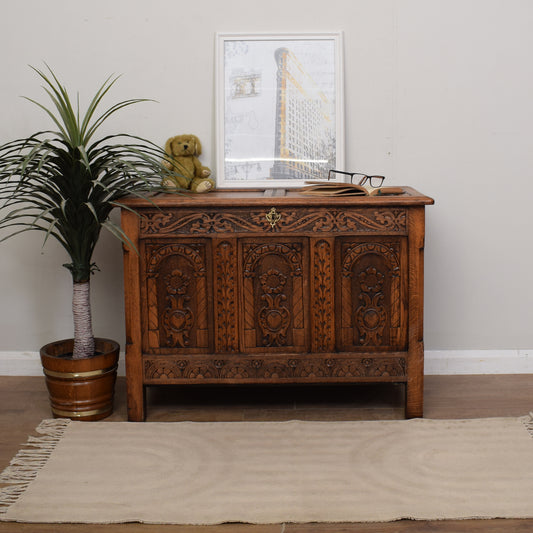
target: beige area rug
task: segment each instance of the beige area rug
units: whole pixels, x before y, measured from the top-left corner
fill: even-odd
[[[530,416],[519,418],[346,422],[291,422],[153,423],[73,422],[62,420],[44,420],[38,429],[42,436],[31,439],[2,475],[1,519],[10,521],[108,523],[134,521],[150,523],[211,524],[226,522],[247,522],[254,523],[388,521],[400,519],[533,518],[533,422]]]

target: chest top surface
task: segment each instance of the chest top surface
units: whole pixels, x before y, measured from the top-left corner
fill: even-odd
[[[189,207],[187,208],[269,206],[290,206],[306,208],[329,207],[343,208],[389,206],[421,206],[434,204],[434,200],[410,187],[402,187],[404,194],[396,195],[364,196],[336,197],[328,196],[312,196],[304,194],[295,189],[221,189],[205,194],[183,193],[171,193],[154,195],[149,200],[132,197],[122,199],[121,203],[128,207],[136,208],[155,208],[167,209]]]

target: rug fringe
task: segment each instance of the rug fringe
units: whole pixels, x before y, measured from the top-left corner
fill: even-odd
[[[19,451],[0,475],[0,484],[5,485],[0,488],[0,515],[5,514],[10,506],[17,501],[47,462],[49,458],[71,421],[70,419],[46,419],[40,423],[36,430],[41,436],[37,437],[33,436],[28,437],[25,447]]]

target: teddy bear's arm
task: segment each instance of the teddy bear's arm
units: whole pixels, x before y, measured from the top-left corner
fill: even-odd
[[[196,177],[204,178],[208,178],[211,174],[211,170],[207,167],[202,165],[197,157],[193,157],[193,160],[195,171],[194,173]]]

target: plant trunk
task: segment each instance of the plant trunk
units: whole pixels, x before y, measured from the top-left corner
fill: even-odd
[[[90,285],[88,281],[83,282],[73,282],[73,294],[72,307],[74,323],[74,338],[73,359],[80,359],[90,357],[95,354],[95,344],[92,326],[90,299]]]

